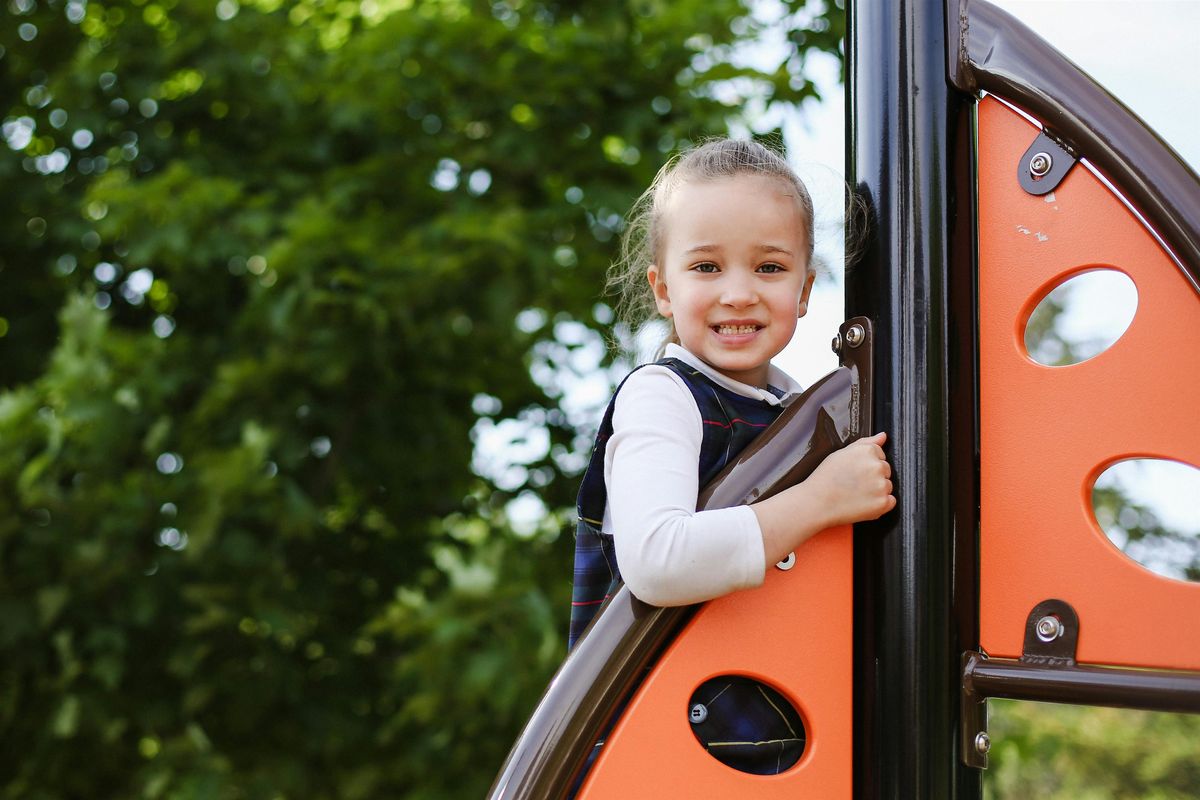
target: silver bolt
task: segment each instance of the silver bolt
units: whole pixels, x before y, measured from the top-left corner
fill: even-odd
[[[1047,615],[1038,620],[1036,627],[1036,634],[1041,641],[1048,643],[1053,641],[1063,635],[1065,629],[1061,621],[1055,616],[1051,615]]]
[[[692,724],[698,724],[702,723],[707,719],[708,711],[705,705],[701,703],[695,703],[690,709],[689,714],[689,718]]]
[[[1050,170],[1053,164],[1052,157],[1047,153],[1043,152],[1039,152],[1032,157],[1029,163],[1029,172],[1035,177],[1039,178],[1045,176]]]
[[[991,744],[989,735],[985,732],[979,732],[975,738],[974,745],[977,752],[981,755],[986,755],[990,750]]]
[[[783,560],[777,562],[776,567],[782,571],[787,571],[793,568],[796,563],[796,556],[794,551],[788,554]]]
[[[835,335],[832,340],[831,344],[832,350],[836,354],[840,354],[842,349],[842,339],[840,335]]]
[[[858,347],[865,339],[865,331],[862,325],[856,324],[850,327],[846,332],[846,342],[853,348]]]

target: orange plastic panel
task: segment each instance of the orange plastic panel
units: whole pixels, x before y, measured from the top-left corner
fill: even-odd
[[[585,799],[642,798],[721,798],[730,800],[810,797],[835,800],[852,796],[852,543],[850,527],[828,530],[809,540],[797,553],[797,565],[785,573],[772,567],[763,586],[708,602],[656,665],[609,738],[578,797]],[[804,718],[808,739],[802,759],[791,770],[776,776],[749,775],[732,769],[708,755],[689,730],[688,703],[694,689],[709,678],[724,674],[743,674],[770,684],[791,700]]]
[[[1058,598],[1072,604],[1081,619],[1077,655],[1080,662],[1200,670],[1200,585],[1160,577],[1124,556],[1099,529],[1091,512],[1091,487],[1096,477],[1113,462],[1132,457],[1165,458],[1200,466],[1200,297],[1135,216],[1086,168],[1077,164],[1054,193],[1040,198],[1025,193],[1017,183],[1017,164],[1039,130],[993,97],[979,105],[979,256],[981,475],[981,646],[992,656],[1019,657],[1027,614],[1041,599]],[[1023,345],[1024,323],[1043,296],[1068,276],[1097,267],[1114,268],[1130,276],[1139,292],[1137,314],[1125,334],[1107,351],[1075,366],[1045,368],[1028,358]]]

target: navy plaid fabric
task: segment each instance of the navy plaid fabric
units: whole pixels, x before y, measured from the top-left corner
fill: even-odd
[[[606,445],[612,434],[612,414],[621,383],[605,411],[578,497],[575,563],[569,644],[572,648],[621,582],[612,536],[601,531],[607,496],[603,472]],[[693,367],[675,358],[666,358],[654,363],[667,367],[682,378],[694,397],[703,422],[703,436],[698,466],[698,486],[704,486],[781,414],[782,407],[742,396],[721,387]],[[756,688],[738,684],[729,687],[708,718],[712,721],[706,727],[715,738],[702,740],[710,749],[723,748],[739,764],[722,757],[722,761],[740,769],[743,761],[749,766],[744,771],[765,774],[763,764],[776,763],[781,741],[795,739],[795,733],[780,716],[762,712],[762,696]]]
[[[706,712],[704,720],[692,722],[692,732],[715,758],[744,772],[766,775],[778,774],[798,761],[806,745],[804,726],[800,716],[786,699],[775,690],[748,677],[723,676],[706,682],[693,695],[692,702],[702,704]]]

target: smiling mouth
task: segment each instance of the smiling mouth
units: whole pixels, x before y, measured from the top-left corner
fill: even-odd
[[[719,335],[731,335],[748,334],[753,333],[762,328],[762,326],[751,324],[743,325],[716,325],[712,327]]]

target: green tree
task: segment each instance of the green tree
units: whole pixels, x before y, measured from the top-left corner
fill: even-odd
[[[571,538],[561,535],[587,442],[586,425],[563,411],[564,382],[611,326],[600,288],[623,212],[672,149],[721,131],[750,98],[795,104],[816,93],[802,71],[806,50],[838,51],[843,11],[791,3],[781,22],[790,47],[776,70],[741,67],[737,48],[756,39],[762,25],[735,0],[627,0],[609,3],[437,0],[179,2],[175,0],[9,0],[0,32],[0,87],[6,147],[0,149],[0,386],[0,797],[479,797],[563,652]],[[497,469],[471,469],[475,438],[490,425],[508,426],[533,444]],[[510,520],[510,500],[534,491],[547,511],[531,530]]]
[[[1155,800],[1182,800],[1196,797],[1200,782],[1200,765],[1195,756],[1200,733],[1200,716],[1093,707],[991,700],[990,704],[992,738],[991,765],[985,776],[985,798],[992,800],[1015,800],[1034,797],[1049,800],[1123,800],[1127,798],[1151,798]]]

